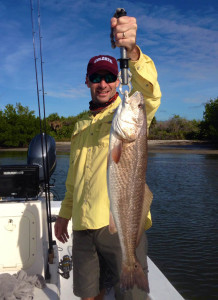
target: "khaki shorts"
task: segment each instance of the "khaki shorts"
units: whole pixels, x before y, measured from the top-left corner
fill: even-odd
[[[94,297],[98,295],[100,290],[104,288],[108,288],[114,286],[115,294],[115,299],[142,300],[146,299],[147,294],[135,288],[124,293],[121,292],[119,286],[119,277],[121,270],[121,250],[118,235],[117,233],[112,235],[110,234],[107,226],[97,230],[93,230],[73,231],[73,287],[75,295],[82,298],[89,297]],[[136,252],[138,258],[144,270],[147,271],[147,261],[146,257],[147,251],[147,241],[146,236],[144,233]]]

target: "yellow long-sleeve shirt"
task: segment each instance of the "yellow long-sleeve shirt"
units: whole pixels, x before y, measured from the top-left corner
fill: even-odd
[[[76,123],[71,140],[71,149],[69,167],[66,183],[66,193],[60,209],[59,216],[68,219],[72,217],[74,230],[97,229],[109,225],[109,201],[107,189],[107,160],[109,144],[109,137],[112,119],[115,111],[121,100],[119,96],[113,103],[94,116],[89,112],[83,119]],[[140,49],[140,57],[138,61],[134,62],[130,61],[129,64],[132,75],[132,83],[133,89],[131,93],[133,93],[137,90],[143,93],[145,99],[148,128],[154,116],[154,115],[160,104],[161,93],[157,78],[157,74],[155,66],[152,60],[147,56],[143,54]],[[147,229],[152,225],[150,211],[144,228]]]

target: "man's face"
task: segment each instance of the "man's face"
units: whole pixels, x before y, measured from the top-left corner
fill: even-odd
[[[100,83],[93,83],[89,80],[88,76],[86,79],[86,83],[87,85],[90,89],[92,100],[93,102],[98,103],[105,103],[112,97],[116,94],[116,88],[117,88],[119,84],[119,80],[118,79],[114,82],[110,83],[107,83],[103,77]],[[110,72],[102,70],[97,72],[99,73],[98,74],[103,76],[110,73]]]

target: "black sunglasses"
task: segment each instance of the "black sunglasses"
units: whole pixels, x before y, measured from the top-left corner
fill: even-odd
[[[102,75],[95,73],[89,76],[89,80],[93,83],[99,83],[103,80],[101,79],[104,79],[106,83],[111,83],[116,81],[117,80],[117,76],[111,73],[105,74],[106,75]]]

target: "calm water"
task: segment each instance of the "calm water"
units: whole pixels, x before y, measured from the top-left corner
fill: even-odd
[[[154,198],[151,210],[153,219],[153,227],[148,231],[149,249],[149,256],[186,300],[213,300],[218,299],[218,179],[218,155],[179,154],[153,153],[149,156],[147,179],[150,188],[153,192]],[[65,182],[67,173],[69,156],[68,154],[58,154],[57,158],[58,164],[50,182],[56,186],[53,189],[56,199],[63,199],[65,191]],[[19,164],[26,163],[26,152],[0,152],[0,164]]]

